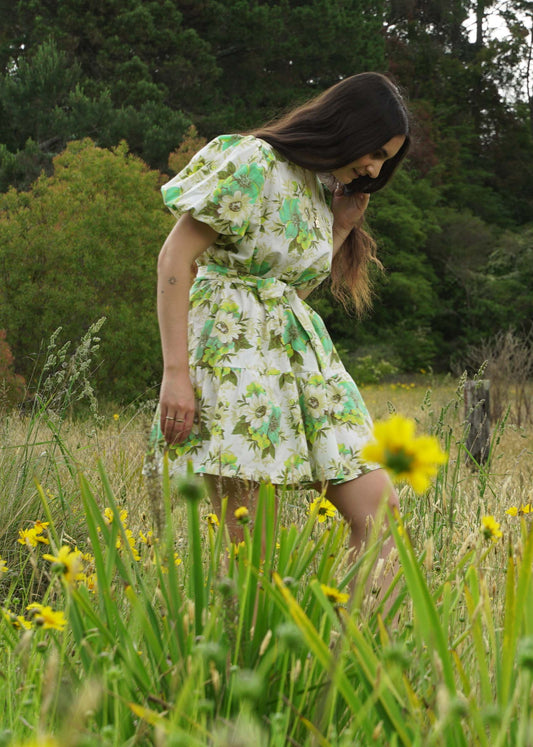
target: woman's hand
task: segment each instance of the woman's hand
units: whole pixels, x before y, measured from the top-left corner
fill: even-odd
[[[334,228],[341,232],[345,232],[346,235],[355,227],[361,224],[364,214],[369,202],[369,194],[360,192],[353,193],[348,195],[344,194],[344,185],[338,183],[333,193],[331,207],[334,218]]]
[[[193,425],[195,414],[195,397],[189,374],[184,371],[179,372],[165,372],[163,376],[160,394],[160,422],[161,430],[168,444],[182,443],[189,435]]]

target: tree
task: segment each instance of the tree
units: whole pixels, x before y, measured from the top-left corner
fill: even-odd
[[[101,363],[96,376],[99,393],[116,400],[128,400],[157,384],[160,361],[160,350],[155,309],[155,282],[157,253],[174,220],[166,213],[159,195],[160,175],[128,153],[124,143],[111,151],[99,148],[89,139],[70,143],[65,151],[54,159],[54,175],[41,175],[28,192],[10,191],[0,197],[0,270],[3,280],[0,290],[0,313],[22,375],[30,376],[42,343],[61,325],[65,339],[78,339],[95,320],[105,316],[108,320],[102,332]]]

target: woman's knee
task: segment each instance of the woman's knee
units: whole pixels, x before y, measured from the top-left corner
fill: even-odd
[[[381,469],[371,471],[342,485],[328,486],[327,497],[350,523],[360,523],[376,516],[385,501],[392,512],[399,510],[399,503],[398,496],[387,473]]]

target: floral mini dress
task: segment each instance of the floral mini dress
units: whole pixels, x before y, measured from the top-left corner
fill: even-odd
[[[163,451],[168,450],[171,475],[184,474],[190,461],[194,472],[288,485],[349,481],[374,467],[361,461],[358,451],[369,440],[372,422],[356,385],[344,368],[320,316],[296,293],[314,288],[329,274],[332,254],[332,214],[317,175],[286,160],[267,143],[253,136],[228,135],[215,138],[194,156],[188,166],[162,188],[164,202],[177,217],[187,212],[219,233],[216,242],[197,260],[198,272],[190,291],[189,334],[189,360],[191,377],[198,410],[190,436],[182,444],[167,446],[160,430],[158,411],[154,420],[150,448],[160,466]]]

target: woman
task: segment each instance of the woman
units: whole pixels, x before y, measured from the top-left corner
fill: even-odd
[[[392,508],[398,500],[383,471],[360,460],[359,451],[370,436],[371,420],[354,382],[344,369],[320,317],[302,300],[331,272],[333,293],[343,302],[350,296],[359,312],[369,305],[368,263],[375,260],[374,243],[361,227],[370,192],[384,187],[409,148],[408,114],[398,91],[382,74],[365,73],[343,80],[303,106],[252,134],[221,136],[204,147],[178,175],[162,188],[165,203],[179,219],[161,249],[158,266],[158,313],[165,366],[154,440],[169,451],[171,474],[183,474],[190,459],[195,472],[205,475],[215,510],[219,511],[221,496],[228,497],[228,524],[234,539],[239,537],[233,510],[244,503],[253,512],[253,496],[260,482],[322,489],[351,526],[351,547],[359,549],[364,541],[369,518],[374,517],[385,493]],[[191,268],[195,262],[199,269],[191,288]],[[386,543],[381,552],[385,557],[391,548]]]

